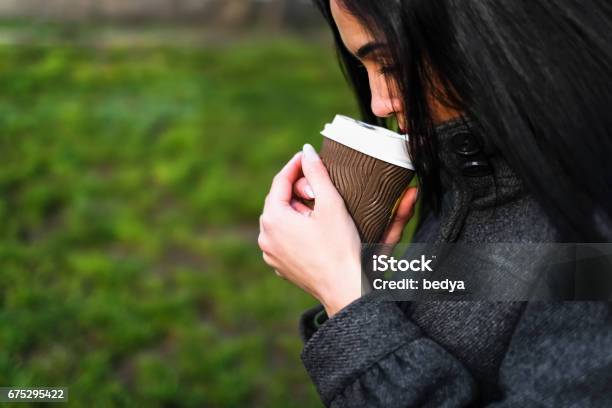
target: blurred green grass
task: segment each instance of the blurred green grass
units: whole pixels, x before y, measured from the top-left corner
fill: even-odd
[[[321,405],[300,361],[301,342],[297,332],[297,316],[316,301],[276,276],[263,263],[256,244],[258,217],[273,174],[307,141],[319,146],[321,125],[337,113],[356,115],[353,99],[340,74],[331,47],[290,39],[264,42],[256,41],[212,47],[90,48],[71,46],[0,46],[0,217],[3,227],[0,231],[0,384],[7,386],[69,386],[71,406],[108,406],[307,407]]]

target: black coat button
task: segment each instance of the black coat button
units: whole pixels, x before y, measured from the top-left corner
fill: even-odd
[[[456,153],[462,156],[472,156],[480,153],[480,147],[479,143],[477,139],[472,133],[468,132],[461,132],[453,136],[452,143],[455,153]]]
[[[462,166],[462,175],[469,177],[479,177],[488,175],[492,173],[491,165],[486,161],[480,160],[475,160],[473,161],[469,161],[465,162]]]

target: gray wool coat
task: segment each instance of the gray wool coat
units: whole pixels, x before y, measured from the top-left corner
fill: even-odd
[[[606,302],[474,302],[465,301],[390,302],[366,294],[329,319],[321,305],[306,311],[300,319],[300,332],[304,345],[301,358],[325,406],[348,407],[612,407],[612,305]],[[414,242],[484,243],[507,242],[556,242],[560,236],[519,178],[492,146],[482,145],[465,124],[453,121],[437,129],[444,190],[443,208],[439,217],[429,216],[422,222],[415,237]]]

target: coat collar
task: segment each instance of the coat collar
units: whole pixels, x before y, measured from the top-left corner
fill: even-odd
[[[527,194],[524,184],[499,151],[491,143],[474,120],[462,118],[446,122],[436,128],[440,166],[440,176],[444,194],[443,198],[440,229],[441,235],[440,239],[445,242],[454,242],[458,237],[466,217],[469,211],[482,211],[511,202]]]

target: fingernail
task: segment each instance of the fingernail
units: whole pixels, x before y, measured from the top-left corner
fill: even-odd
[[[316,161],[320,159],[316,151],[313,146],[309,144],[304,144],[303,149],[304,157],[308,160],[312,161]]]
[[[304,189],[305,190],[305,194],[311,199],[315,199],[314,191],[312,190],[311,186],[307,185]]]

